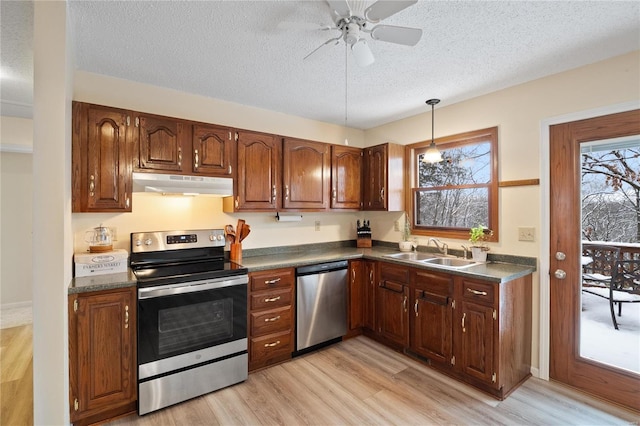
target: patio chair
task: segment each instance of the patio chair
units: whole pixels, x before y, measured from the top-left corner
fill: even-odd
[[[582,292],[592,294],[609,300],[612,319],[615,328],[618,329],[615,317],[612,296],[612,288],[611,283],[615,281],[618,269],[617,264],[620,253],[620,248],[613,246],[594,244],[583,244],[582,263],[583,267],[582,282]]]
[[[618,305],[618,316],[621,317],[622,303],[640,303],[640,259],[626,259],[617,261],[617,271],[610,287],[609,297],[613,324],[617,331],[618,325],[614,313],[614,305]]]

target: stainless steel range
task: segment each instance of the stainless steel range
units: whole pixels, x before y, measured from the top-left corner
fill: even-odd
[[[142,415],[245,380],[248,374],[247,333],[247,269],[224,259],[225,234],[222,229],[170,231],[131,234],[131,267],[138,281],[138,413]]]

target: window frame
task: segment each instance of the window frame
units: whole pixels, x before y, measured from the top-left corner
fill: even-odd
[[[490,165],[491,169],[491,178],[489,184],[459,185],[436,187],[440,189],[459,189],[477,187],[486,187],[488,191],[488,211],[489,223],[484,225],[491,229],[494,234],[485,241],[499,242],[499,187],[498,164],[498,127],[492,127],[438,138],[434,140],[437,147],[442,150],[480,142],[490,142],[491,151]],[[409,208],[411,220],[411,233],[415,235],[467,240],[469,239],[469,228],[459,228],[424,226],[417,226],[415,222],[416,214],[416,207],[415,203],[417,191],[422,188],[417,187],[417,156],[426,150],[432,141],[428,140],[406,145],[405,154],[407,162],[408,172],[405,177],[406,195],[406,204]]]

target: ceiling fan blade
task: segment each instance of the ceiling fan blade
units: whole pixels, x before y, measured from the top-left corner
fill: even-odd
[[[416,45],[421,38],[422,34],[422,30],[417,28],[402,27],[386,25],[378,25],[371,30],[371,37],[376,40],[405,45],[410,46]]]
[[[332,10],[339,15],[345,17],[347,17],[351,15],[351,11],[348,4],[346,0],[327,0],[327,2]]]
[[[377,22],[395,14],[416,3],[417,3],[417,0],[408,0],[390,1],[380,0],[368,7],[365,11],[365,18],[371,22]]]
[[[361,67],[366,67],[372,64],[375,60],[375,59],[368,45],[364,39],[361,39],[352,45],[351,49],[355,60],[357,64]]]

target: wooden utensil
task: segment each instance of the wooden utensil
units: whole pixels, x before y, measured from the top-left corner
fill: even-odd
[[[243,219],[239,219],[236,228],[236,238],[235,242],[239,242],[241,241],[241,237],[245,224],[245,220]]]
[[[249,234],[251,230],[250,229],[250,225],[249,225],[245,223],[242,229],[242,231],[239,238],[241,243]]]
[[[226,239],[231,243],[234,243],[236,239],[236,234],[234,230],[232,225],[229,224],[225,226]]]

